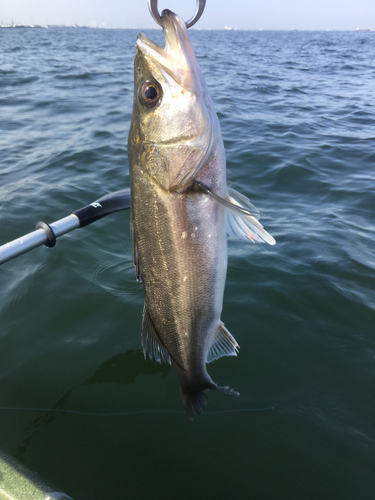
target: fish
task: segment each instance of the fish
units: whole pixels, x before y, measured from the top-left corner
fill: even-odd
[[[275,244],[275,240],[258,221],[259,213],[246,197],[227,185],[225,152],[218,118],[201,70],[198,64],[185,22],[176,14],[166,8],[161,15],[165,44],[164,49],[140,32],[137,37],[134,65],[134,99],[128,146],[131,198],[130,226],[136,279],[143,283],[144,301],[141,338],[144,354],[157,361],[170,363],[176,371],[187,416],[191,419],[202,412],[207,403],[207,390],[215,390],[231,395],[240,395],[228,386],[218,386],[207,372],[206,364],[223,356],[237,356],[239,344],[221,321],[227,266],[227,233],[232,237]]]

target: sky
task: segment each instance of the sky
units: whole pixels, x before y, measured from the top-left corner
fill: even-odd
[[[261,0],[207,0],[205,10],[201,19],[196,25],[196,29],[222,29],[226,26],[241,29],[288,30],[292,29],[309,30],[354,30],[358,27],[375,30],[375,0]],[[144,29],[157,27],[148,10],[148,0],[0,0],[0,24],[38,24],[78,25],[114,28],[123,28]],[[193,15],[196,4],[196,0],[159,0],[159,13],[166,7],[188,20]]]

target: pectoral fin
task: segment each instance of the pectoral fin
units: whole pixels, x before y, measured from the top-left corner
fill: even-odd
[[[226,226],[227,232],[230,237],[255,241],[266,242],[273,246],[276,242],[275,239],[264,229],[257,219],[261,215],[247,198],[232,188],[228,187],[228,196],[224,199],[196,180],[195,185],[204,192],[212,196],[217,201],[226,207]]]
[[[223,323],[221,323],[218,328],[212,345],[210,349],[207,354],[206,362],[209,363],[221,357],[226,356],[237,356],[239,346],[235,339],[225,327]]]

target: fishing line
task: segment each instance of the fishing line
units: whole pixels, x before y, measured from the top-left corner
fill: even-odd
[[[40,412],[51,413],[49,412],[68,414],[98,417],[110,417],[127,416],[147,414],[160,413],[185,414],[184,410],[153,409],[147,410],[137,410],[129,412],[107,412],[103,413],[64,409],[45,408],[11,407],[0,407],[0,411],[23,411]],[[202,413],[202,416],[216,415],[228,413],[253,412],[275,410],[275,406],[272,407],[254,408],[234,409]]]
[[[272,406],[274,407],[254,408],[234,409],[227,410],[223,410],[215,412],[210,411],[202,414],[201,416],[208,415],[215,415],[229,413],[251,412],[260,411],[266,411],[275,410],[277,406]]]

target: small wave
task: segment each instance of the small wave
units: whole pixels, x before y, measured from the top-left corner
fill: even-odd
[[[59,74],[54,76],[55,79],[62,80],[89,80],[97,78],[99,75],[96,73],[83,72],[85,73],[71,74]]]
[[[6,79],[0,82],[0,87],[5,87],[10,86],[14,87],[17,86],[28,85],[39,81],[39,77],[37,76],[33,76],[29,77],[22,77],[18,78]]]
[[[307,92],[304,91],[299,88],[295,87],[291,87],[293,88],[289,88],[285,89],[287,92],[298,93],[302,94],[307,95]]]
[[[101,257],[97,259],[97,265],[93,268],[87,269],[80,267],[77,269],[77,273],[86,280],[91,283],[114,296],[119,297],[128,297],[134,293],[133,289],[135,280],[134,275],[134,267],[132,258],[129,254],[125,256],[101,249]]]

